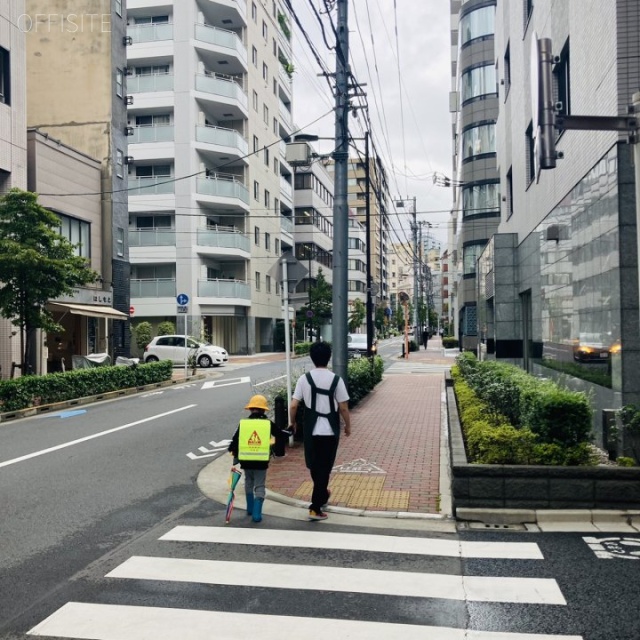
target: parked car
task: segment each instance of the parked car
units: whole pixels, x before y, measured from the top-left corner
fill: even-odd
[[[367,334],[353,334],[348,334],[347,340],[348,354],[348,358],[358,358],[367,355]],[[371,347],[373,356],[377,351],[377,345],[375,340],[374,340]]]
[[[175,364],[185,364],[185,351],[187,358],[194,356],[196,364],[203,368],[222,365],[228,361],[228,352],[222,348],[189,336],[187,338],[187,344],[185,349],[185,335],[165,335],[153,338],[145,349],[144,358],[144,363],[155,362],[161,360],[171,360]]]

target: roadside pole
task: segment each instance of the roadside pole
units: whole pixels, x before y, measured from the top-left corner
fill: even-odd
[[[289,320],[289,305],[288,282],[288,273],[287,256],[281,257],[282,271],[282,281],[281,285],[282,291],[284,320],[286,376],[287,402],[287,421],[289,421],[289,408],[291,404],[291,346]]]

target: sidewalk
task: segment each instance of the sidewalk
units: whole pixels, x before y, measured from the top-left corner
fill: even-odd
[[[377,515],[389,517],[448,517],[450,501],[448,493],[446,439],[443,435],[443,414],[444,370],[453,364],[453,358],[445,357],[439,337],[429,341],[428,349],[410,353],[408,359],[401,358],[401,341],[393,341],[398,350],[389,360],[393,363],[385,372],[383,380],[352,412],[352,435],[348,438],[342,435],[330,487],[332,493],[327,512]],[[267,485],[271,498],[307,507],[310,500],[312,485],[305,465],[302,444],[297,442],[288,449],[285,457],[273,459],[268,470]]]

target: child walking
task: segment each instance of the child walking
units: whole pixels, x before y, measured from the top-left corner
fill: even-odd
[[[270,457],[270,449],[275,440],[276,436],[282,436],[281,430],[265,415],[269,409],[267,399],[262,395],[253,395],[244,409],[251,411],[248,418],[240,420],[238,427],[229,446],[229,450],[234,458],[238,460],[245,474],[245,487],[247,507],[247,515],[252,517],[254,522],[260,522],[262,518],[262,510],[266,492],[266,475]]]

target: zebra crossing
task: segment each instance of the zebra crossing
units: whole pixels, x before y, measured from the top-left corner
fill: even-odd
[[[323,639],[329,634],[352,640],[384,640],[401,637],[406,640],[583,640],[582,636],[509,630],[511,616],[504,621],[505,631],[462,628],[459,623],[467,603],[490,606],[531,607],[544,613],[545,607],[566,608],[566,601],[555,579],[547,577],[520,577],[504,575],[465,575],[455,568],[463,560],[511,560],[538,565],[545,560],[536,542],[501,542],[328,532],[329,531],[178,525],[156,540],[160,555],[133,555],[104,575],[104,596],[101,602],[69,601],[30,630],[27,635],[63,638],[111,640],[173,640],[248,639],[281,640],[290,638]],[[396,613],[405,606],[392,604],[405,599],[421,603],[421,612],[408,624]],[[341,616],[327,616],[320,607],[323,599],[335,599],[347,600]],[[125,604],[109,602],[108,590],[117,581],[119,592],[129,586],[132,594]],[[243,598],[231,597],[231,605],[216,599],[217,589],[235,589]],[[178,602],[170,597],[173,585],[194,589]],[[283,615],[282,601],[299,600],[298,607]],[[451,612],[451,626],[442,626],[442,610]],[[229,556],[231,551],[239,552],[242,561],[215,558]],[[373,619],[365,613],[371,605],[380,619]],[[167,593],[166,603],[160,598],[164,588]],[[152,603],[146,600],[148,593],[155,594]],[[375,604],[366,606],[367,598],[375,599]],[[197,557],[185,557],[189,548]],[[424,571],[432,561],[434,572]],[[429,614],[430,608],[439,611],[438,615]],[[362,561],[354,562],[355,552]]]
[[[415,362],[410,360],[394,362],[390,367],[385,370],[385,374],[426,374],[443,373],[448,371],[452,368],[450,364],[416,362]]]

